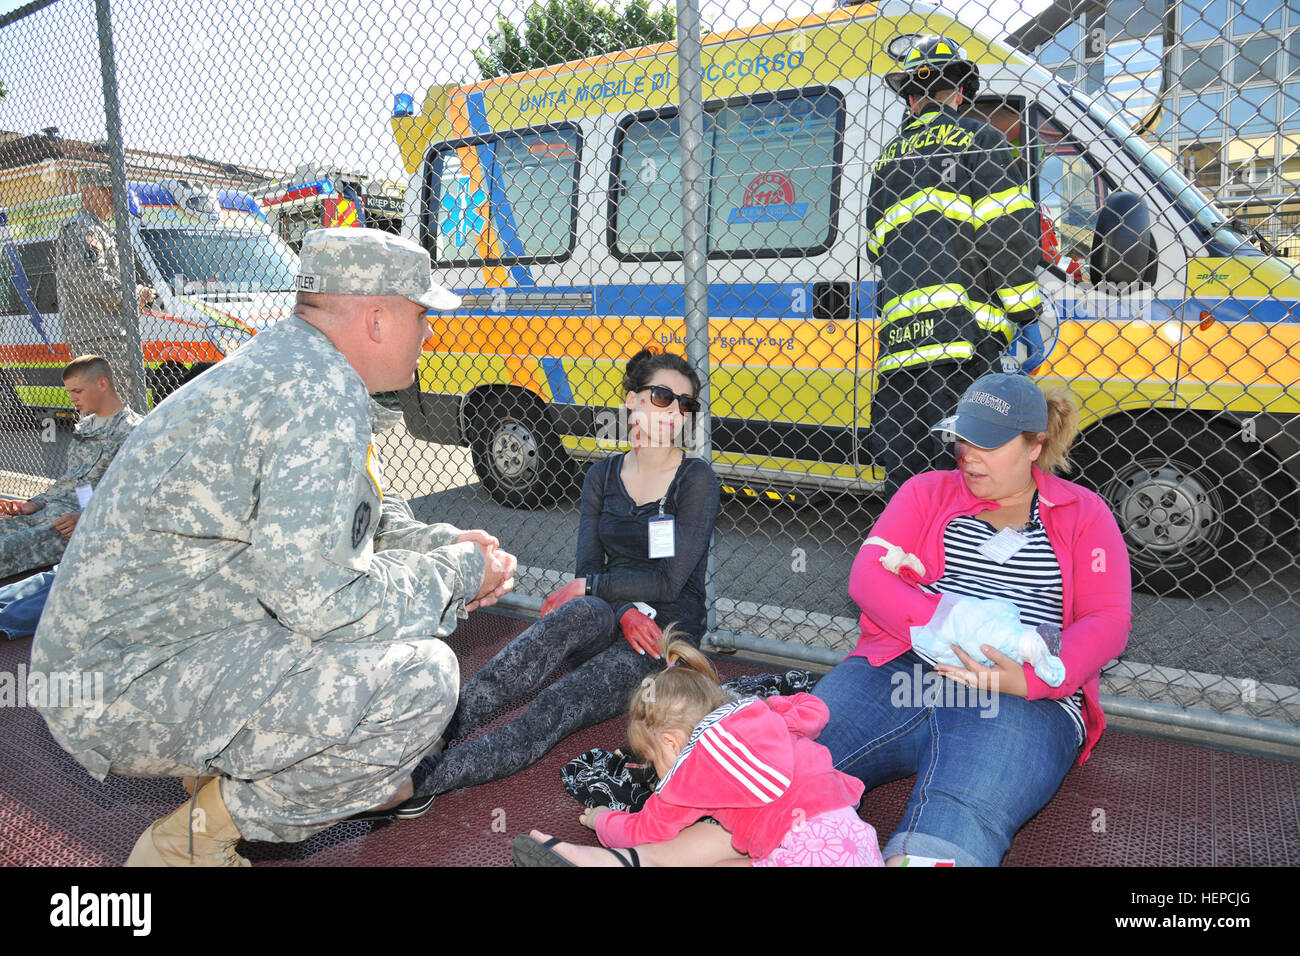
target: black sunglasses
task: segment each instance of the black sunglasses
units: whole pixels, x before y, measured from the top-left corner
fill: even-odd
[[[645,385],[633,390],[637,393],[650,390],[652,403],[658,408],[669,408],[675,399],[683,413],[694,413],[699,411],[700,403],[698,399],[690,395],[674,393],[671,389],[661,385]]]

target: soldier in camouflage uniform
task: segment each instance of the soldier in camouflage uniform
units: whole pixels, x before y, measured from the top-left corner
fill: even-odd
[[[63,341],[69,344],[73,355],[96,354],[104,356],[112,368],[119,391],[129,403],[139,394],[137,380],[133,374],[123,309],[118,250],[114,230],[109,223],[113,213],[111,176],[106,168],[94,167],[81,172],[82,207],[61,229],[56,246],[56,274],[58,302]],[[147,306],[155,297],[154,290],[138,284],[136,293],[139,309]]]
[[[303,245],[295,314],[259,336],[158,407],[136,431],[94,497],[59,571],[32,648],[33,669],[103,673],[104,711],[97,721],[73,707],[43,710],[53,735],[92,775],[216,776],[196,791],[192,855],[189,808],[183,807],[142,834],[128,865],[247,865],[233,850],[238,838],[296,842],[354,813],[410,797],[410,772],[452,717],[458,694],[458,666],[445,637],[469,608],[495,600],[512,582],[515,561],[487,533],[419,523],[402,499],[386,493],[373,436],[401,418],[370,400],[369,393],[409,386],[428,330],[426,308],[454,309],[460,300],[431,281],[428,254],[413,243],[374,229],[314,230]]]
[[[0,500],[0,557],[0,576],[5,577],[54,564],[61,559],[73,528],[77,524],[81,510],[77,490],[79,486],[96,487],[127,436],[141,420],[141,416],[121,402],[115,390],[109,365],[101,356],[81,356],[63,369],[63,381],[81,418],[76,427],[64,474],[43,492],[26,501]]]

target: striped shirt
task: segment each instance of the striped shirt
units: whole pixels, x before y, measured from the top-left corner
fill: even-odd
[[[979,550],[1000,532],[976,516],[959,516],[950,522],[944,531],[944,573],[937,581],[920,587],[929,594],[950,594],[1008,601],[1019,609],[1021,622],[1030,626],[1049,624],[1061,628],[1063,624],[1063,583],[1060,567],[1041,520],[1038,496],[1035,492],[1029,523],[1018,530],[1026,543],[1003,563],[998,563]],[[1080,746],[1086,738],[1081,710],[1083,697],[1081,690],[1070,697],[1057,701],[1075,720]],[[932,665],[937,663],[919,650],[915,653]]]

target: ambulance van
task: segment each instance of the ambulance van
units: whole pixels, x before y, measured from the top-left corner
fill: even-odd
[[[1029,58],[932,7],[891,1],[705,37],[702,60],[708,232],[708,303],[713,462],[727,490],[756,499],[794,499],[811,489],[870,493],[881,485],[870,432],[877,340],[873,273],[861,224],[874,161],[900,128],[904,105],[884,82],[917,37],[936,33],[962,45],[981,73],[981,91],[970,109],[1005,132],[1042,213],[1045,245],[1039,279],[1047,301],[1041,328],[1050,356],[1034,373],[1043,385],[1066,384],[1082,403],[1082,476],[1108,499],[1126,535],[1138,581],[1153,589],[1208,590],[1294,527],[1300,464],[1300,265],[1266,255],[1238,234],[1160,149],[1134,132],[1116,110],[1060,81]],[[410,177],[406,228],[428,248],[438,277],[465,297],[461,312],[436,318],[415,389],[404,396],[409,429],[426,440],[468,445],[484,487],[500,502],[525,507],[545,499],[574,463],[610,453],[602,432],[620,398],[622,361],[645,343],[685,352],[676,45],[669,43],[473,84],[431,89],[420,106],[398,95],[392,125]]]
[[[150,183],[129,182],[130,231],[138,283],[151,287],[158,297],[138,314],[151,405],[270,325],[291,313],[298,257],[270,230],[256,201],[246,193],[183,180],[164,180]],[[0,298],[0,406],[11,419],[29,409],[38,416],[70,417],[74,414],[60,375],[73,356],[63,334],[58,305],[55,246],[60,230],[82,205],[79,193],[1,210]]]

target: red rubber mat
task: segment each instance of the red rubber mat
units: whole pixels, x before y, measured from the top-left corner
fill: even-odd
[[[1300,766],[1108,732],[1085,767],[1072,769],[1054,800],[1018,834],[1005,862],[1009,865],[1115,866],[1300,865]],[[580,806],[561,788],[559,770],[568,759],[594,746],[613,748],[624,741],[624,724],[620,718],[571,736],[535,766],[509,779],[439,797],[428,814],[419,820],[387,823],[341,823],[299,844],[241,844],[241,851],[257,865],[410,865],[489,866],[510,864],[510,839],[535,827],[576,842],[595,842],[578,821]],[[100,786],[55,743],[35,709],[0,706],[0,865],[115,865],[123,862],[142,829],[180,804],[185,796],[179,781],[112,777]],[[451,638],[464,676],[472,673],[527,623],[499,615],[476,613]],[[909,778],[876,789],[863,800],[862,815],[885,840],[899,821],[913,781]],[[0,673],[14,674],[28,660],[31,640],[0,643]],[[722,660],[718,667],[725,679],[756,670]]]

